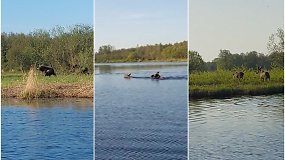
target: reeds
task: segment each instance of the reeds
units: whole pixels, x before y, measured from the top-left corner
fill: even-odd
[[[24,99],[28,99],[37,98],[39,93],[39,90],[36,75],[36,69],[33,65],[30,69],[26,82],[26,85],[23,91],[20,96],[20,97]]]

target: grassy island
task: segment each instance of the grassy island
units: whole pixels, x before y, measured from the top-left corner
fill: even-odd
[[[280,69],[273,69],[269,71],[270,75],[270,81],[262,81],[259,76],[254,70],[248,70],[244,72],[245,74],[242,80],[233,77],[233,71],[223,71],[203,72],[191,73],[189,77],[189,95],[190,99],[207,98],[221,98],[237,96],[248,95],[266,95],[280,93],[284,93],[284,70]]]

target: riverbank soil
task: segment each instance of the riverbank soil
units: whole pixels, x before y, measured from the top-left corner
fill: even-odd
[[[47,85],[43,86],[38,90],[40,93],[38,98],[93,98],[93,84],[56,84],[52,85]],[[1,97],[4,98],[13,98],[22,97],[20,96],[23,91],[25,87],[25,85],[16,85],[18,86],[2,87],[1,90]]]

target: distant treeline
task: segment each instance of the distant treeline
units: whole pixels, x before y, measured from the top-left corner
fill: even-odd
[[[1,33],[1,60],[2,70],[7,71],[15,70],[16,71],[25,71],[29,69],[32,64],[52,66],[55,70],[60,71],[70,71],[76,65],[82,67],[88,67],[92,74],[93,66],[93,27],[88,25],[75,25],[66,28],[58,26],[48,31],[39,29],[35,31],[28,34],[18,33]]]
[[[266,69],[277,68],[284,68],[284,31],[278,28],[277,33],[273,34],[269,37],[269,41],[267,45],[268,50],[268,54],[259,53],[255,51],[237,54],[233,54],[228,50],[220,50],[219,56],[211,62],[205,62],[199,54],[198,52],[194,51],[189,51],[189,69],[190,73],[192,72],[207,71],[226,70],[241,69],[256,69],[258,65]]]
[[[112,62],[132,62],[153,61],[170,61],[183,60],[187,60],[187,41],[171,44],[159,44],[142,46],[138,46],[134,48],[122,49],[114,49],[114,47],[110,45],[105,45],[100,47],[98,51],[95,55],[95,62],[99,63]]]

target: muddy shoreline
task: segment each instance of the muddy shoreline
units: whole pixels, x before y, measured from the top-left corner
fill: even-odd
[[[93,98],[93,84],[86,84],[82,83],[84,84],[49,84],[38,87],[36,92],[40,93],[38,97],[33,97],[36,98]],[[17,84],[19,85],[1,87],[1,98],[21,98],[21,95],[25,88],[25,84]]]

